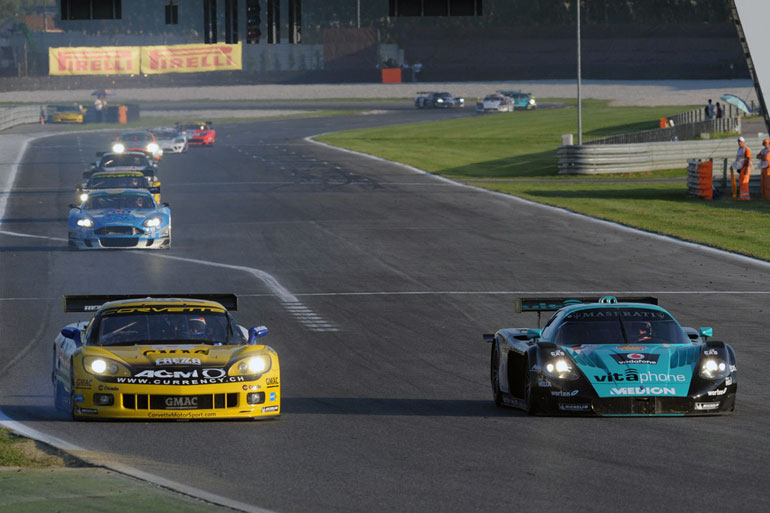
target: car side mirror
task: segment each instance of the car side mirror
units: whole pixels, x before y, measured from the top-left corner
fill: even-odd
[[[264,336],[268,334],[268,328],[262,324],[261,326],[257,326],[249,328],[249,339],[248,343],[253,346],[256,342],[256,339]]]
[[[80,209],[82,210],[80,206],[74,204],[70,204],[68,205],[70,209],[75,208]]]
[[[542,335],[542,330],[538,329],[528,329],[526,335],[529,340],[540,338]]]
[[[160,207],[170,207],[169,203],[165,202],[164,202],[160,204]]]
[[[713,328],[709,327],[702,327],[700,328],[699,329],[699,333],[700,337],[705,339],[708,338],[713,337]]]
[[[66,327],[61,330],[61,333],[65,338],[73,340],[77,347],[82,345],[81,337],[81,333],[78,329],[70,327]]]

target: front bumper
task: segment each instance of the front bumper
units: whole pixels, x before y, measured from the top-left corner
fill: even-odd
[[[551,388],[535,388],[535,396],[539,412],[549,415],[646,416],[697,416],[727,414],[734,411],[737,388],[737,382],[728,386],[720,385],[707,392],[698,395],[678,396],[646,396],[598,397],[593,391],[580,386],[568,385],[561,387],[555,383]]]
[[[148,230],[143,233],[118,233],[99,235],[94,230],[86,228],[70,229],[68,240],[70,247],[82,250],[95,249],[165,249],[170,247],[170,228],[166,227],[155,230]],[[99,229],[104,230],[105,226]]]
[[[104,383],[92,378],[75,381],[82,386],[75,389],[73,414],[76,419],[168,419],[177,420],[243,418],[268,418],[280,415],[280,385],[274,384],[268,385],[268,376],[272,377],[271,383],[278,383],[277,373],[269,373],[253,381],[199,385],[174,386],[170,385],[145,385],[117,383]],[[113,404],[101,404],[106,396]]]

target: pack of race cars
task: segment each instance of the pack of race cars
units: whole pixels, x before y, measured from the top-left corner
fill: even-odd
[[[111,144],[110,151],[97,153],[99,159],[83,176],[85,181],[77,186],[77,203],[71,204],[68,219],[68,240],[70,248],[79,250],[98,249],[169,249],[171,245],[171,210],[169,204],[161,202],[161,183],[158,176],[159,164],[165,154],[187,152],[190,145],[213,145],[216,139],[216,132],[210,121],[193,123],[179,124],[175,127],[160,127],[149,130],[130,130],[120,133]]]

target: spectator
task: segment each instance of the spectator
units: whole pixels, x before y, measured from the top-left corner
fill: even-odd
[[[717,119],[721,119],[723,116],[723,111],[721,106],[719,102],[717,102],[716,105],[716,117]]]
[[[705,114],[706,120],[710,120],[714,118],[715,108],[714,104],[712,103],[712,99],[709,99],[707,104],[704,109],[705,110]]]

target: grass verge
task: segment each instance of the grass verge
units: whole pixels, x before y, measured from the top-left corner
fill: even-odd
[[[576,124],[576,109],[566,109],[516,112],[402,126],[340,132],[319,137],[322,142],[408,164],[441,176],[462,181],[471,185],[516,196],[654,232],[770,261],[770,202],[758,201],[742,202],[729,198],[707,202],[687,195],[685,162],[681,169],[658,172],[593,176],[558,175],[556,150],[561,143],[561,134],[574,132]],[[590,100],[583,103],[584,140],[657,127],[658,119],[690,108],[654,107],[610,107],[606,101]],[[571,100],[559,100],[569,105]]]
[[[141,511],[150,511],[162,513],[189,513],[222,512],[233,510],[206,503],[102,468],[87,465],[79,460],[38,442],[17,435],[6,429],[0,428],[0,512],[35,513],[53,511],[60,513],[91,513]]]

